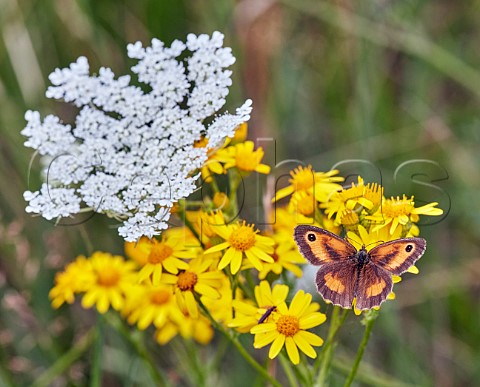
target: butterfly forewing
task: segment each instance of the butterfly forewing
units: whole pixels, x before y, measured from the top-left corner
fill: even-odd
[[[384,243],[370,250],[369,254],[371,262],[387,270],[392,274],[399,275],[406,271],[411,266],[422,256],[426,248],[426,241],[421,238],[404,238]]]
[[[354,290],[356,281],[357,269],[353,261],[349,260],[348,261],[338,262],[330,262],[322,265],[317,272],[316,283],[318,291],[324,299],[344,308],[351,308],[354,296]]]
[[[320,228],[314,226],[304,225],[300,225],[295,228],[294,237],[301,253],[312,265],[322,265],[329,262],[336,262],[345,260],[356,254],[356,250],[353,245],[334,234]]]
[[[393,282],[390,273],[380,267],[376,266],[372,263],[368,263],[360,269],[357,284],[357,288],[355,289],[356,303],[356,308],[360,310],[369,309],[379,305],[385,300],[392,290],[393,286]]]

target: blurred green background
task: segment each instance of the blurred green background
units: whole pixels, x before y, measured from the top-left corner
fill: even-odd
[[[87,56],[93,72],[101,66],[111,67],[117,75],[127,73],[133,62],[126,57],[126,43],[140,40],[146,45],[154,36],[169,43],[174,39],[184,40],[188,32],[200,33],[223,32],[237,59],[228,104],[232,109],[248,97],[254,100],[254,112],[250,126],[250,138],[272,138],[276,145],[266,149],[269,164],[292,158],[311,163],[317,171],[325,171],[338,164],[343,176],[363,175],[367,181],[383,182],[386,195],[415,194],[417,205],[438,200],[446,215],[420,228],[429,245],[417,276],[408,275],[396,289],[397,301],[386,303],[375,326],[358,379],[358,385],[373,385],[385,379],[384,385],[459,386],[478,385],[480,378],[480,59],[480,1],[404,1],[204,0],[187,1],[145,0],[133,1],[95,0],[0,0],[0,385],[28,385],[53,365],[78,339],[91,323],[93,314],[74,307],[53,311],[47,298],[55,273],[78,254],[87,253],[79,235],[85,231],[91,236],[95,249],[122,253],[122,242],[108,220],[98,216],[82,226],[57,227],[41,218],[33,218],[25,213],[24,190],[37,190],[40,184],[38,160],[34,160],[30,177],[31,150],[23,147],[24,112],[29,109],[39,110],[43,116],[53,112],[68,121],[75,114],[71,106],[44,98],[50,71],[68,65],[80,55]],[[105,385],[149,385],[141,362],[137,363],[130,346],[113,332],[108,338]],[[363,332],[358,318],[350,318],[343,329],[332,385],[341,384]],[[242,386],[245,380],[256,380],[254,372],[231,350],[215,380],[222,385]],[[88,378],[89,351],[54,380],[54,385],[84,385]],[[160,364],[178,375],[179,384],[189,384],[188,368],[182,371],[168,350],[151,344]],[[214,344],[204,351],[216,351]]]

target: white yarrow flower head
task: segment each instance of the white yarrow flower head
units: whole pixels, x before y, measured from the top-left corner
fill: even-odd
[[[144,48],[140,42],[127,46],[128,56],[139,61],[132,68],[142,87],[132,85],[129,74],[116,78],[111,69],[101,67],[96,76],[91,76],[87,59],[81,56],[67,68],[55,70],[49,77],[52,84],[45,93],[47,97],[72,103],[80,110],[73,125],[63,123],[59,117],[48,115],[42,121],[39,112],[29,111],[24,114],[27,124],[21,133],[28,138],[24,145],[36,149],[44,166],[44,183],[38,192],[25,192],[24,196],[28,204],[26,212],[40,214],[47,219],[71,216],[89,209],[120,220],[119,234],[129,241],[135,241],[144,235],[151,237],[167,227],[171,207],[179,200],[188,196],[195,190],[198,171],[207,160],[207,148],[194,147],[195,142],[206,136],[210,147],[221,146],[226,138],[233,136],[236,127],[250,118],[251,100],[247,101],[232,114],[218,112],[223,107],[231,85],[231,71],[226,69],[235,62],[230,48],[223,47],[223,34],[214,31],[213,36],[188,34],[186,43],[175,41],[167,48],[161,40],[153,39],[150,47]]]

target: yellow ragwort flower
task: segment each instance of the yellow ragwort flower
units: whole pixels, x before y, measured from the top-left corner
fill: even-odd
[[[289,308],[284,303],[277,306],[274,321],[262,322],[253,327],[250,332],[255,335],[254,344],[254,348],[261,348],[269,344],[272,344],[269,351],[269,358],[272,359],[276,357],[284,346],[290,359],[293,364],[299,364],[300,360],[299,349],[310,358],[316,358],[317,355],[314,346],[320,346],[324,343],[320,337],[306,330],[324,323],[326,319],[326,315],[317,311],[319,307],[317,303],[311,303],[312,296],[300,289],[294,297]]]
[[[383,200],[382,204],[378,209],[376,213],[365,218],[375,224],[373,230],[379,230],[385,227],[389,229],[390,234],[393,234],[400,224],[402,231],[409,232],[414,235],[418,235],[418,232],[414,231],[409,231],[413,223],[417,223],[419,220],[419,215],[438,216],[443,214],[443,210],[435,207],[439,204],[437,202],[433,202],[420,207],[415,207],[414,197],[407,198],[404,194],[402,198],[398,197]]]
[[[255,302],[248,299],[244,300],[240,297],[237,297],[232,304],[235,311],[235,318],[227,326],[235,328],[242,333],[249,332],[252,327],[258,324],[259,320],[268,313],[268,316],[265,317],[265,321],[270,321],[274,316],[276,308],[281,304],[285,304],[286,299],[289,291],[289,286],[282,284],[276,284],[271,288],[269,283],[266,281],[261,281],[259,285],[255,286],[254,290],[255,298]]]
[[[72,304],[75,298],[75,294],[83,292],[87,290],[87,286],[91,281],[91,277],[94,275],[91,266],[90,260],[83,256],[78,256],[75,261],[68,264],[63,272],[57,273],[55,277],[55,286],[49,291],[49,297],[52,301],[52,307],[56,309],[65,303]]]
[[[95,305],[98,311],[103,314],[109,309],[110,305],[119,312],[123,307],[125,303],[125,294],[129,292],[136,280],[135,262],[130,261],[126,261],[120,256],[114,256],[108,253],[96,252],[90,257],[90,269],[92,274],[85,284],[85,292],[81,303],[84,308],[90,308]]]
[[[337,176],[339,170],[333,170],[326,172],[314,172],[310,164],[306,167],[300,166],[292,171],[290,172],[291,178],[289,181],[290,185],[277,191],[271,202],[275,202],[296,192],[304,191],[314,196],[318,202],[325,202],[333,192],[342,189],[342,186],[336,183],[344,181],[343,177]]]
[[[259,273],[259,279],[262,280],[266,278],[267,274],[271,272],[279,276],[285,269],[291,272],[298,278],[301,277],[303,273],[301,268],[297,265],[302,265],[306,263],[306,261],[300,253],[296,245],[292,243],[292,236],[284,233],[273,234],[272,237],[276,243],[274,252],[272,256],[275,262],[271,263],[264,263],[263,268]]]
[[[243,224],[234,223],[236,224],[222,225],[215,227],[215,231],[224,241],[206,250],[204,254],[209,254],[227,249],[217,266],[221,270],[230,265],[231,274],[236,274],[240,269],[244,256],[250,261],[255,268],[259,271],[263,269],[262,261],[273,263],[273,258],[268,254],[272,254],[274,250],[273,247],[275,242],[269,237],[258,235],[258,231],[254,230],[254,225],[247,225],[244,220]]]
[[[138,281],[141,282],[151,277],[154,286],[160,284],[162,273],[165,271],[175,274],[180,270],[188,269],[188,263],[182,259],[191,259],[197,257],[199,253],[199,249],[185,246],[185,238],[172,236],[167,234],[160,240],[142,237],[137,243],[131,242],[126,242],[126,252],[129,257],[133,259],[142,266],[138,274]]]
[[[264,153],[263,149],[260,147],[255,150],[253,141],[245,141],[229,147],[222,149],[217,152],[217,159],[225,163],[224,168],[227,169],[235,167],[241,172],[251,172],[255,171],[259,173],[266,174],[270,173],[270,166],[261,163]]]
[[[224,166],[225,160],[224,153],[218,151],[225,148],[230,145],[244,141],[247,135],[248,129],[247,123],[241,123],[236,129],[233,138],[227,138],[221,147],[213,148],[208,148],[208,138],[203,137],[193,145],[198,148],[207,148],[207,155],[208,157],[201,169],[201,176],[203,181],[207,183],[211,183],[213,174],[226,174],[226,167]]]
[[[295,191],[292,195],[288,205],[288,210],[293,213],[298,213],[308,217],[312,217],[317,207],[317,203],[313,195],[306,191]]]
[[[205,345],[211,341],[214,335],[214,331],[209,321],[206,317],[200,315],[198,318],[191,318],[186,311],[182,314],[181,319],[173,319],[168,321],[161,327],[156,330],[155,335],[156,341],[161,345],[165,345],[176,336],[180,334],[181,337],[187,340],[192,338],[200,344]]]
[[[198,306],[195,298],[195,294],[217,300],[221,298],[218,290],[222,285],[222,280],[225,276],[223,272],[211,268],[212,264],[212,259],[197,258],[190,261],[186,269],[179,272],[175,275],[167,273],[163,273],[162,282],[174,285],[174,290],[177,302],[180,309],[188,311],[188,314],[193,318],[198,318]]]
[[[220,210],[210,212],[206,212],[201,210],[197,219],[196,226],[198,230],[198,233],[206,246],[209,246],[210,239],[216,237],[218,238],[218,235],[216,231],[219,226],[225,226],[225,219],[222,211]]]
[[[177,304],[172,285],[160,284],[155,287],[149,279],[140,284],[136,284],[130,291],[127,297],[124,309],[122,310],[122,314],[126,316],[129,324],[137,324],[137,326],[141,331],[153,324],[158,329],[164,325],[172,318],[179,318],[183,316]]]
[[[197,148],[207,148],[207,154],[208,158],[200,169],[201,173],[202,180],[207,183],[212,182],[212,174],[222,174],[227,173],[222,163],[218,158],[217,151],[221,148],[208,148],[208,138],[203,137],[193,145]],[[225,147],[229,141],[228,138],[222,147]]]
[[[233,301],[231,284],[227,276],[223,276],[220,281],[220,285],[217,289],[220,295],[220,298],[214,299],[210,297],[202,296],[201,301],[208,310],[211,315],[215,321],[220,322],[224,324],[228,324],[232,320],[233,316],[233,312],[232,301]],[[238,287],[236,291],[239,291]]]
[[[248,133],[248,124],[245,122],[241,124],[236,128],[234,136],[232,139],[232,143],[236,143],[245,141],[247,137]]]
[[[359,175],[357,184],[352,182],[351,187],[345,188],[340,191],[335,192],[330,196],[326,202],[320,205],[321,208],[325,209],[325,213],[330,220],[335,213],[336,215],[335,219],[338,224],[341,222],[341,218],[348,210],[352,211],[357,210],[357,206],[359,205],[369,209],[373,208],[374,204],[368,199],[364,197],[365,188],[364,181]]]

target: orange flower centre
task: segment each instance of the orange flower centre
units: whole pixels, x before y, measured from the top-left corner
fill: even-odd
[[[197,282],[198,278],[196,274],[191,272],[185,271],[183,272],[182,272],[178,275],[177,286],[181,291],[193,290],[193,289]]]
[[[171,293],[165,290],[160,290],[153,292],[150,296],[150,300],[153,304],[160,305],[164,304],[168,302],[171,296]]]
[[[120,277],[120,273],[115,269],[110,269],[108,270],[103,270],[97,273],[98,275],[97,281],[98,285],[105,287],[112,287],[116,285],[119,281]]]
[[[299,321],[297,317],[293,316],[285,315],[283,315],[278,319],[277,324],[277,331],[282,334],[288,337],[294,336],[300,330],[299,325]]]
[[[292,177],[289,181],[293,186],[296,191],[300,191],[309,189],[314,185],[315,181],[315,175],[313,171],[311,165],[305,168],[301,166],[290,172]]]
[[[237,229],[238,230],[233,231],[228,241],[232,247],[243,252],[249,249],[254,246],[256,240],[255,235],[255,231],[253,230],[253,226],[246,225],[244,224]]]
[[[160,243],[155,243],[150,252],[148,259],[149,263],[153,264],[157,264],[161,263],[167,258],[171,256],[173,252],[173,248],[163,242],[158,242]]]

